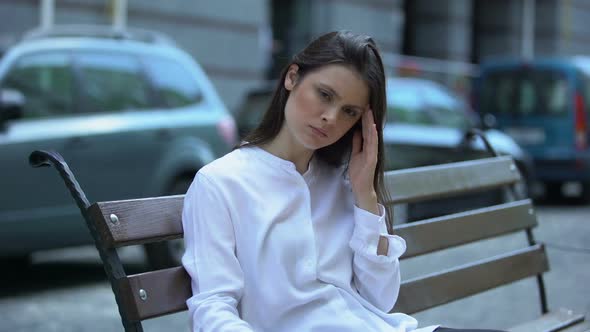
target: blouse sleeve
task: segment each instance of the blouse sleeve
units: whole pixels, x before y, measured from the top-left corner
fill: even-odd
[[[230,215],[224,200],[212,181],[201,173],[197,174],[185,197],[182,218],[184,231],[185,251],[181,262],[191,278],[192,296],[187,300],[187,304],[193,331],[253,331],[249,324],[240,319],[237,307],[242,295],[244,283],[242,270],[235,254],[235,235]]]
[[[385,222],[385,208],[379,204],[380,216],[376,215],[355,206],[354,211],[355,227],[349,245],[354,250],[353,263],[353,277],[354,283],[360,295],[378,308],[385,312],[389,312],[393,307],[398,297],[401,282],[399,262],[399,257],[406,251],[406,244],[402,237],[388,234]],[[380,236],[386,237],[388,241],[388,255],[377,255],[377,248]]]

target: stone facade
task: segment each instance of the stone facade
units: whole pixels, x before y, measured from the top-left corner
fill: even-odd
[[[168,1],[128,1],[128,25],[158,30],[168,34],[197,59],[211,77],[222,97],[232,112],[236,110],[248,90],[277,73],[271,70],[273,57],[284,62],[293,53],[305,46],[310,39],[324,32],[339,29],[347,29],[372,35],[377,41],[382,51],[388,54],[400,54],[470,63],[476,63],[490,56],[503,55],[521,55],[523,0],[449,0],[443,1],[417,0],[216,0],[172,0]],[[535,0],[534,54],[590,54],[590,26],[583,22],[590,13],[590,5],[587,0]],[[37,26],[39,21],[39,0],[0,0],[0,48],[4,48],[16,41],[23,32]],[[55,11],[55,23],[92,23],[111,24],[113,0],[57,0]],[[283,38],[282,53],[276,53],[277,37]],[[279,7],[284,7],[280,19],[273,18]],[[282,31],[276,27],[283,24]]]

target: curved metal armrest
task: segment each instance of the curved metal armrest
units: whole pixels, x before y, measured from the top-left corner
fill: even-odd
[[[468,140],[476,136],[479,136],[482,140],[483,141],[487,151],[491,153],[494,156],[500,156],[490,143],[487,138],[485,134],[482,130],[476,128],[472,128],[467,131],[465,135],[465,139]]]
[[[131,321],[128,317],[127,312],[123,310],[126,299],[122,298],[120,289],[121,287],[121,280],[126,280],[126,275],[115,248],[105,248],[88,211],[90,204],[75,177],[67,164],[59,153],[54,151],[48,151],[36,150],[31,153],[29,157],[29,164],[33,167],[40,167],[53,166],[57,169],[59,173],[77,204],[86,222],[94,241],[115,296],[122,322],[126,331],[143,331],[140,322]]]
[[[34,150],[29,157],[29,164],[34,168],[53,166],[57,169],[59,173],[77,204],[84,215],[90,204],[71,170],[63,158],[58,152],[54,151]]]

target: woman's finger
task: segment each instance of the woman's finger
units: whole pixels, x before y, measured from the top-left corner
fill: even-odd
[[[371,145],[370,150],[372,154],[372,157],[376,157],[376,156],[378,152],[378,134],[376,126],[376,124],[373,124],[372,127],[372,134]]]
[[[372,128],[372,123],[373,125],[370,107],[368,110],[363,113],[363,122],[365,130],[363,149],[366,150],[370,148],[370,144],[372,133],[371,134]]]
[[[370,124],[374,124],[375,123],[374,119],[374,115],[372,109],[370,108],[368,108],[367,113],[366,111],[368,118],[368,120]]]
[[[366,141],[365,148],[366,150],[371,151],[374,149],[374,145],[375,135],[374,131],[375,127],[373,114],[372,113],[372,109],[368,108],[366,112],[365,113],[366,117],[365,120],[367,124],[367,133],[368,133]]]
[[[353,134],[352,143],[352,155],[354,155],[360,152],[362,147],[362,141],[361,143],[362,138],[362,134],[358,131],[360,130],[355,130]]]
[[[362,131],[363,143],[363,149],[365,144],[364,144],[368,137],[368,120],[366,116],[366,112],[364,112],[361,117]]]

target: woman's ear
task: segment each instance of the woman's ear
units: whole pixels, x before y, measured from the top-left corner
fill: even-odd
[[[286,90],[291,91],[292,91],[295,86],[297,82],[298,74],[298,69],[299,69],[298,65],[294,64],[293,64],[291,65],[290,65],[287,73],[285,77],[284,86]]]

